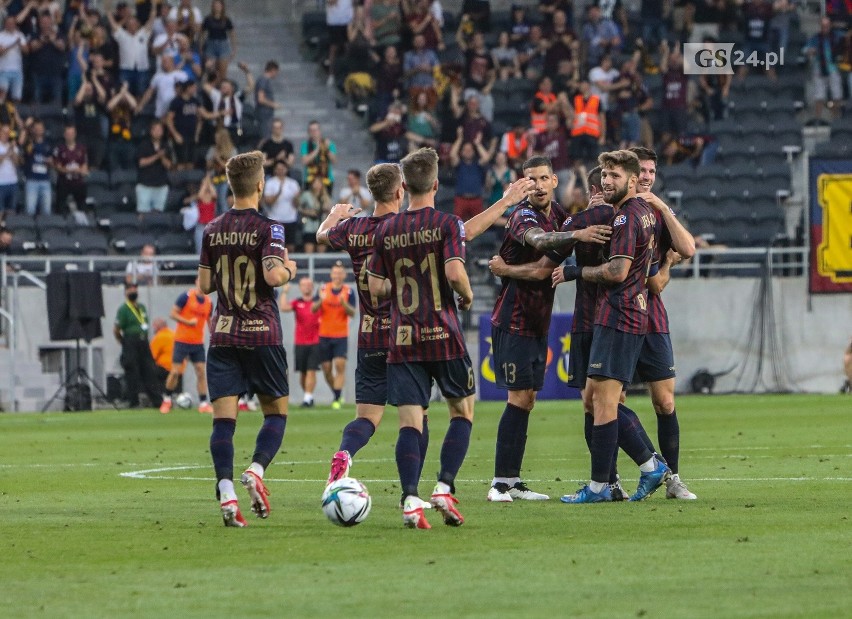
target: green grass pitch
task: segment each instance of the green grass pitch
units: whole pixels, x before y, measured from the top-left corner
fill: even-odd
[[[273,512],[268,520],[250,519],[247,529],[225,529],[219,516],[208,449],[210,418],[191,410],[163,416],[155,411],[134,411],[0,416],[0,586],[4,616],[13,617],[491,617],[848,617],[852,611],[852,431],[852,399],[841,396],[722,396],[678,398],[682,436],[681,475],[700,499],[693,502],[666,501],[662,490],[643,503],[567,506],[557,500],[589,475],[579,402],[542,402],[533,411],[524,473],[531,486],[552,496],[546,503],[488,504],[485,497],[493,469],[494,438],[502,403],[478,404],[470,451],[457,483],[461,510],[468,521],[460,529],[446,528],[434,514],[430,532],[402,528],[394,458],[396,415],[393,408],[369,445],[358,455],[351,474],[365,482],[373,498],[372,513],[363,524],[347,530],[328,524],[318,506],[330,458],[355,407],[292,411],[282,452],[267,473]],[[431,443],[420,494],[430,494],[447,420],[445,404],[436,404],[430,413]],[[236,430],[236,470],[247,466],[261,414],[242,413]],[[647,398],[630,397],[652,437],[656,437],[656,423]],[[620,466],[628,491],[635,489],[636,468],[622,453]],[[239,488],[243,510],[249,506]]]

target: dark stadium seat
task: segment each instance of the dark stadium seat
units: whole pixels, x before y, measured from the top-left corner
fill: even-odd
[[[125,238],[114,242],[113,244],[119,249],[123,249],[125,254],[133,256],[139,254],[143,246],[148,245],[156,245],[156,238],[149,234],[141,234],[129,235]]]
[[[191,170],[169,171],[169,183],[170,187],[184,190],[188,184],[200,185],[205,175],[205,170],[197,169],[189,169]]]
[[[156,243],[158,251],[161,255],[194,253],[194,241],[191,235],[186,233],[171,232],[158,236]]]
[[[123,213],[117,212],[109,215],[105,220],[105,225],[109,228],[111,236],[115,239],[122,239],[128,236],[137,235],[140,231],[140,226],[139,215],[135,213]]]
[[[44,248],[50,255],[61,255],[74,254],[78,253],[78,249],[77,244],[73,237],[66,231],[55,229],[41,231],[41,241]]]
[[[28,229],[35,230],[37,226],[36,219],[32,216],[24,214],[8,213],[5,218],[5,225],[16,234],[19,231]]]
[[[90,171],[89,175],[86,178],[86,182],[88,186],[97,185],[110,186],[110,177],[108,171],[95,169]]]
[[[117,188],[127,184],[135,185],[137,181],[137,171],[133,168],[128,170],[113,170],[110,175],[110,183],[113,188]]]
[[[173,232],[177,229],[177,223],[173,214],[164,212],[162,213],[152,212],[141,215],[140,229],[152,235],[158,235]]]
[[[121,204],[123,196],[116,190],[111,188],[107,185],[96,184],[87,186],[87,204],[93,208],[100,205],[111,205],[115,207]]]
[[[99,255],[104,256],[108,254],[109,250],[109,245],[105,235],[95,230],[89,229],[76,230],[72,235],[72,239],[76,242],[78,252],[82,255]]]
[[[166,211],[177,212],[183,205],[183,198],[187,195],[185,190],[183,188],[179,189],[169,188],[166,204]]]
[[[69,226],[69,222],[64,215],[52,214],[50,215],[41,215],[36,219],[38,229],[42,234],[56,230],[64,232],[67,232]]]

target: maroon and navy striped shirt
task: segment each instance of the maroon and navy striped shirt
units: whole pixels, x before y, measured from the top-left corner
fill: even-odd
[[[578,278],[576,284],[575,303],[571,333],[593,333],[599,294],[599,285],[595,283]],[[614,216],[614,211],[611,205],[603,204],[595,207],[589,208],[566,219],[562,226],[561,231],[574,231],[583,229],[593,225],[610,225]],[[598,266],[604,262],[603,245],[589,243],[576,243],[572,248],[578,266]],[[559,265],[570,255],[570,251],[548,253],[549,258]]]
[[[661,295],[648,293],[648,333],[669,333],[669,323],[666,309],[663,302]],[[652,264],[659,268],[669,249],[672,249],[672,241],[670,233],[663,217],[658,216],[655,228],[655,234],[656,242]]]
[[[600,286],[599,303],[595,324],[611,328],[622,332],[639,335],[648,333],[647,278],[654,252],[656,215],[652,207],[639,198],[634,197],[627,200],[616,213],[611,225],[613,229],[609,245],[608,260],[623,257],[630,260],[629,271],[624,281],[610,287]]]
[[[391,281],[391,333],[388,358],[388,363],[442,361],[461,358],[468,354],[457,311],[454,293],[445,275],[444,266],[449,260],[465,260],[464,230],[463,223],[458,217],[428,207],[400,213],[383,221],[375,230],[375,252],[371,255],[367,265],[368,273]]]
[[[212,319],[210,346],[250,346],[283,345],[279,311],[274,290],[264,279],[262,259],[273,256],[284,260],[286,256],[284,226],[262,215],[255,209],[232,209],[212,221],[205,227],[200,258],[200,267],[212,270],[211,277],[217,292],[217,304]]]
[[[349,252],[357,279],[361,318],[358,336],[358,345],[360,349],[373,348],[388,349],[391,324],[390,313],[391,302],[389,298],[379,299],[370,294],[368,285],[366,263],[374,251],[375,229],[392,214],[377,217],[364,217],[347,219],[328,231],[329,244],[334,249]]]
[[[502,279],[502,287],[492,314],[491,324],[509,333],[530,337],[544,337],[548,333],[553,303],[554,291],[550,280],[531,281],[508,278]],[[499,254],[506,264],[515,265],[537,262],[545,253],[525,244],[524,236],[530,230],[538,228],[547,233],[558,230],[567,217],[567,213],[559,203],[552,201],[548,213],[536,210],[525,200],[512,213],[506,225],[506,232]]]

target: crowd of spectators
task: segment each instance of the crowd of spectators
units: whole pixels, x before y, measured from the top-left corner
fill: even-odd
[[[683,44],[735,41],[746,56],[786,48],[786,64],[811,60],[816,116],[821,116],[826,100],[834,115],[840,114],[844,71],[852,77],[852,35],[846,14],[824,20],[823,31],[803,46],[791,50],[791,31],[799,25],[796,0],[641,0],[632,14],[620,0],[594,0],[578,7],[572,0],[539,0],[539,4],[513,5],[508,13],[493,12],[487,0],[464,0],[458,21],[443,9],[439,0],[339,0],[327,3],[329,83],[341,85],[353,106],[370,116],[369,129],[375,139],[375,161],[393,162],[424,144],[439,149],[443,168],[456,172],[443,178],[454,186],[456,214],[470,214],[514,177],[524,159],[533,154],[549,155],[560,178],[560,201],[574,203],[574,191],[585,179],[584,172],[602,149],[640,145],[657,149],[663,165],[688,161],[697,166],[713,162],[715,148],[712,124],[728,116],[731,85],[746,78],[750,67],[741,67],[736,75],[689,76],[684,73]],[[769,80],[777,78],[774,71],[765,71]]]

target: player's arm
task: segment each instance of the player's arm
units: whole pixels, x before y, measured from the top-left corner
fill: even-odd
[[[601,265],[592,267],[579,267],[575,265],[565,266],[554,270],[552,276],[552,284],[554,288],[561,283],[581,278],[587,281],[608,286],[612,286],[624,281],[628,274],[632,258],[624,256],[613,256],[609,261]]]
[[[262,262],[264,279],[269,286],[273,287],[279,287],[293,280],[296,274],[297,268],[295,261],[289,259],[285,250],[284,257],[274,255],[263,257]]]
[[[212,279],[211,269],[206,266],[199,266],[198,272],[199,288],[205,294],[211,294],[215,289]]]
[[[507,189],[502,198],[485,210],[464,223],[465,236],[468,241],[475,239],[492,226],[511,206],[520,202],[531,192],[534,186],[534,181],[525,177],[511,184]]]
[[[372,272],[368,272],[368,287],[371,294],[372,295],[377,298],[385,298],[390,296],[391,292],[391,283],[389,279],[376,275]]]
[[[472,304],[473,298],[473,293],[463,261],[459,259],[451,259],[446,261],[444,267],[445,275],[451,287],[459,296],[459,309],[464,310],[468,310]]]
[[[650,294],[661,294],[670,281],[671,275],[670,268],[681,262],[682,258],[679,253],[670,249],[656,271],[652,265],[647,283]]]
[[[594,225],[579,230],[559,232],[546,232],[538,227],[529,229],[524,235],[524,243],[540,251],[564,250],[572,247],[574,243],[581,242],[603,244],[609,240],[611,233],[611,227],[603,225]]]
[[[329,238],[329,231],[336,226],[342,221],[350,218],[360,213],[362,209],[354,207],[351,204],[339,203],[334,205],[326,218],[320,225],[316,234],[317,243],[321,245],[331,245]]]
[[[658,212],[662,215],[665,224],[670,234],[673,248],[683,257],[687,259],[693,257],[695,252],[695,243],[693,235],[685,228],[677,218],[671,208],[655,194],[647,192],[636,195],[644,200]]]
[[[532,281],[537,281],[549,279],[557,263],[547,256],[542,256],[539,261],[516,265],[508,265],[499,255],[495,255],[488,261],[489,268],[494,275],[498,277]]]

